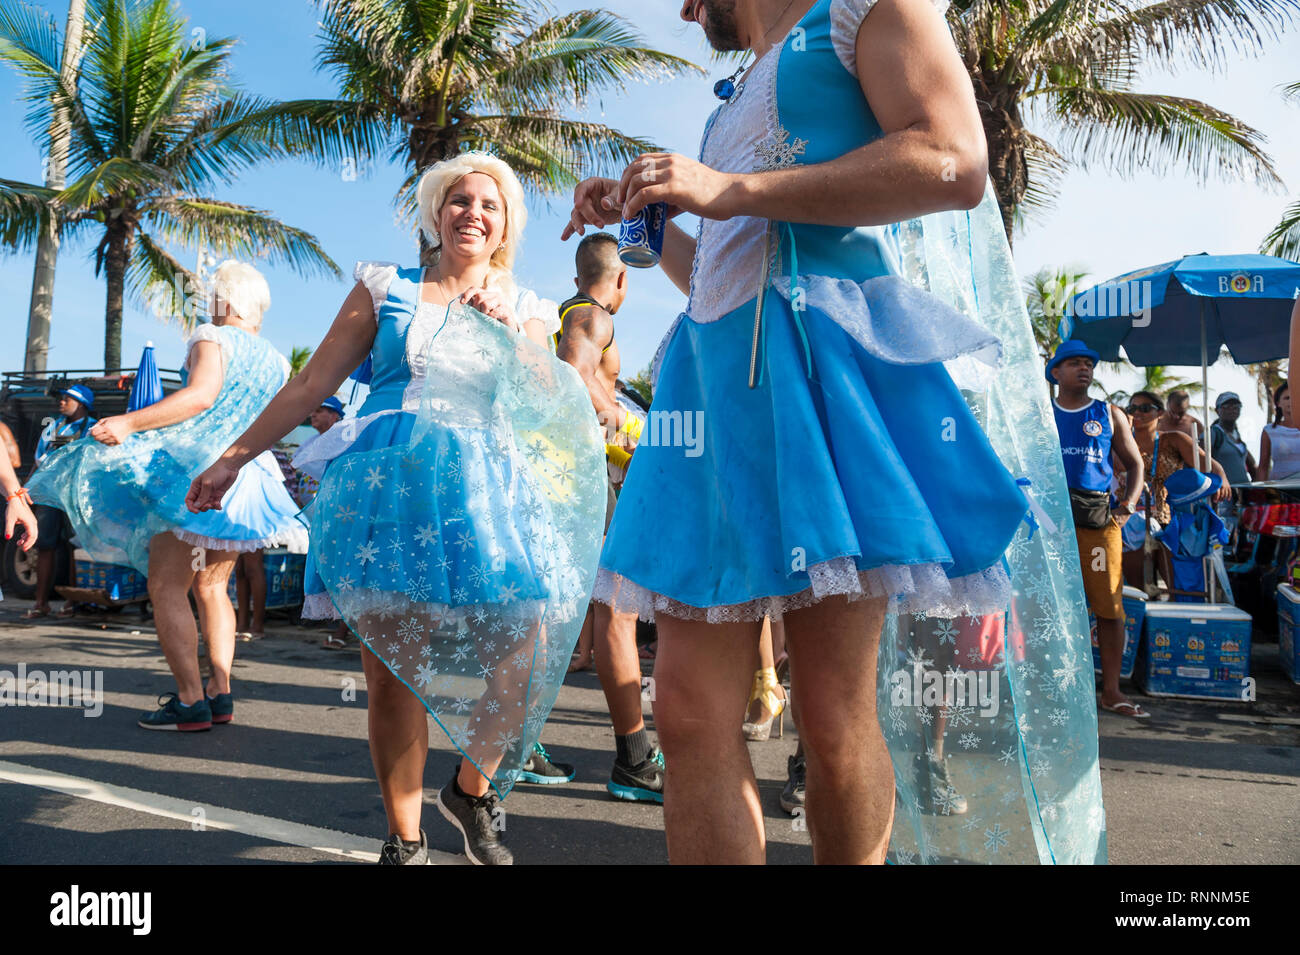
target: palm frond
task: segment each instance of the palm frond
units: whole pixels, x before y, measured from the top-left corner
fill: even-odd
[[[1226,181],[1249,179],[1269,189],[1281,186],[1281,180],[1263,148],[1264,135],[1243,122],[1201,101],[1168,95],[1078,87],[1055,87],[1044,90],[1062,127],[1063,152],[1083,165],[1100,164],[1126,175],[1141,169],[1161,175],[1176,165],[1186,166],[1203,182],[1216,175]]]
[[[208,306],[198,276],[184,266],[148,234],[142,231],[137,233],[127,274],[127,283],[131,294],[159,319],[178,323],[185,332],[191,331]]]
[[[1260,247],[1262,253],[1277,256],[1295,261],[1300,261],[1300,199],[1286,207],[1280,220],[1263,240]]]
[[[55,193],[46,187],[0,178],[0,246],[16,250],[24,250],[30,247],[38,237],[42,219]]]
[[[1240,57],[1259,53],[1269,41],[1276,39],[1300,12],[1300,6],[1293,0],[1165,0],[1161,2],[1137,5],[1123,3],[1121,12],[1097,22],[1091,29],[1108,43],[1135,48],[1144,61],[1172,66],[1183,64],[1215,70]]]
[[[653,141],[628,135],[603,124],[572,120],[554,115],[490,115],[474,117],[465,124],[462,134],[462,143],[469,148],[490,148],[511,165],[524,183],[546,192],[550,192],[570,187],[585,176],[611,172],[624,166],[639,154],[657,149]]]
[[[168,171],[148,162],[115,156],[79,177],[58,193],[54,201],[69,209],[101,208],[111,199],[129,192],[139,194],[156,190],[165,190],[174,185],[174,180]]]
[[[303,274],[319,273],[333,277],[342,277],[342,271],[321,248],[317,239],[306,231],[287,225],[266,211],[208,198],[159,196],[150,199],[143,209],[145,219],[160,237],[175,244],[193,246],[201,243],[221,254],[247,259],[264,258],[273,263],[282,263]]]
[[[552,109],[569,102],[580,107],[594,89],[610,87],[622,89],[630,82],[646,82],[688,72],[702,75],[704,71],[690,61],[643,46],[643,39],[623,18],[604,10],[581,10],[546,20],[509,50],[501,69],[490,78],[493,99],[506,112]]]

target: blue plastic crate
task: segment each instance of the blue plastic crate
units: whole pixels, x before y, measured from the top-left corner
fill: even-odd
[[[1177,696],[1211,699],[1243,700],[1250,674],[1251,616],[1235,606],[1223,604],[1149,603],[1146,611],[1144,646],[1137,668],[1138,680],[1144,692],[1154,696]]]
[[[1281,667],[1291,681],[1300,684],[1300,639],[1297,639],[1297,629],[1300,625],[1300,593],[1291,584],[1280,584],[1277,589],[1276,597],[1278,617],[1279,649]]]
[[[1137,588],[1125,586],[1123,590],[1123,604],[1125,615],[1125,640],[1122,654],[1120,676],[1125,679],[1130,678],[1133,674],[1138,648],[1141,642],[1147,602],[1147,598],[1143,591]],[[1091,645],[1095,672],[1098,676],[1102,672],[1097,640],[1096,619],[1090,610],[1089,615]]]
[[[110,600],[117,602],[134,600],[147,596],[147,579],[130,566],[95,561],[79,555],[74,562],[76,587],[84,589],[103,590]]]
[[[266,586],[266,609],[276,609],[297,606],[303,603],[304,586],[303,582],[306,556],[301,554],[291,554],[281,548],[264,552],[263,563]],[[228,594],[233,604],[237,600],[236,577],[232,572],[228,584]]]

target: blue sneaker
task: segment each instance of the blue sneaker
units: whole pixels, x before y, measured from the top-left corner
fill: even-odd
[[[574,765],[553,762],[540,743],[536,743],[532,753],[524,765],[517,782],[549,785],[567,783],[577,775]]]
[[[212,724],[225,724],[233,721],[233,693],[229,692],[212,697],[207,694],[205,685],[204,690],[204,698],[212,711]]]
[[[141,714],[138,725],[144,729],[189,732],[210,730],[213,722],[212,711],[205,697],[192,705],[186,706],[180,702],[177,694],[173,692],[159,696],[159,709]]]
[[[626,767],[616,759],[607,788],[608,792],[615,798],[628,801],[638,801],[663,803],[664,768],[664,758],[661,750],[656,746],[646,760],[634,767]]]

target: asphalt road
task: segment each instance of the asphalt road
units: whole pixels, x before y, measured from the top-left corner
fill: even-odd
[[[103,671],[103,713],[88,719],[78,707],[0,707],[0,862],[97,864],[374,861],[386,829],[366,745],[365,688],[358,652],[321,650],[323,631],[284,624],[259,642],[239,645],[235,663],[236,723],[197,734],[145,732],[135,726],[136,715],[173,687],[150,624],[130,613],[28,624],[17,619],[28,603],[11,599],[0,605],[0,669],[82,669]],[[1155,718],[1142,722],[1102,713],[1102,774],[1112,863],[1300,863],[1300,688],[1282,680],[1273,643],[1255,648],[1259,703],[1145,700]],[[666,862],[660,807],[612,801],[604,789],[613,755],[613,737],[595,673],[570,675],[542,738],[554,757],[577,765],[576,781],[557,787],[519,786],[507,801],[507,839],[519,863],[633,864]],[[809,837],[776,804],[796,738],[788,720],[784,739],[749,744],[763,795],[771,864],[810,863]],[[430,803],[455,766],[455,755],[435,730],[427,771],[425,830],[440,862],[459,862],[459,837]]]

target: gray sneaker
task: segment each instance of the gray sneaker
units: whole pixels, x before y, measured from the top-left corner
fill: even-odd
[[[786,812],[792,815],[798,810],[802,810],[805,804],[805,788],[806,762],[804,756],[788,756],[787,764],[788,768],[788,779],[780,797],[780,806]]]
[[[500,838],[504,828],[504,811],[499,808],[499,796],[492,790],[480,798],[457,793],[455,774],[452,780],[439,791],[437,802],[441,814],[462,833],[465,855],[476,865],[513,865],[513,855]]]
[[[419,842],[404,842],[395,834],[391,834],[382,847],[378,864],[383,865],[427,865],[431,864],[429,857],[425,832],[421,829]]]

